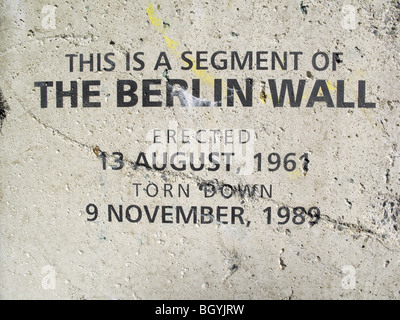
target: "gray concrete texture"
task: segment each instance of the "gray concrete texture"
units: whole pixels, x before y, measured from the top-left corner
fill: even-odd
[[[317,0],[251,1],[228,0],[220,1],[55,1],[1,0],[0,85],[1,93],[0,178],[0,298],[10,299],[400,299],[399,172],[399,33],[400,3],[396,1],[321,1]],[[206,147],[204,167],[197,171],[189,165],[189,149]],[[150,151],[165,148],[168,162],[160,171],[152,167]],[[279,106],[280,88],[286,84],[284,105]]]

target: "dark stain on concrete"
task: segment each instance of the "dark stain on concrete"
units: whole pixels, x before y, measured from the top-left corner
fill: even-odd
[[[8,104],[5,98],[4,97],[2,90],[0,88],[0,134],[2,128],[3,122],[7,115],[7,113],[9,110],[10,109]]]

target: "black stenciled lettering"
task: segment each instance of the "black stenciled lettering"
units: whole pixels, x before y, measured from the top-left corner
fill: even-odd
[[[244,224],[244,222],[243,217],[242,217],[244,213],[244,209],[241,207],[232,207],[231,223],[234,224],[235,224],[237,218],[239,220],[240,224]]]
[[[208,167],[207,170],[210,171],[216,171],[220,168],[220,164],[217,158],[216,160],[215,157],[219,157],[219,153],[217,152],[211,152],[208,158],[210,162],[211,163],[215,166],[213,167]]]
[[[300,51],[298,52],[289,52],[290,55],[293,55],[293,60],[294,58],[293,63],[293,70],[298,70],[299,59],[299,55],[301,55],[304,53]]]
[[[358,83],[358,108],[375,108],[376,106],[376,104],[371,102],[366,103],[366,81],[364,81],[360,80]]]
[[[190,70],[193,66],[193,60],[185,56],[190,55],[193,53],[190,51],[186,51],[181,54],[181,56],[182,60],[187,63],[187,66],[182,66],[181,69],[184,70]]]
[[[314,69],[318,71],[322,71],[327,69],[329,65],[329,55],[324,52],[318,52],[314,54],[312,58],[312,65]],[[325,63],[320,66],[318,66],[316,61],[319,56],[322,56]]]
[[[101,158],[102,162],[102,169],[105,170],[106,170],[106,158],[107,156],[105,152],[100,152],[99,157]]]
[[[56,81],[56,107],[58,108],[62,108],[63,106],[63,98],[66,97],[70,97],[71,103],[71,107],[75,107],[74,108],[78,106],[78,96],[77,81],[71,81],[70,84],[70,90],[68,91],[63,91],[63,82],[61,81]]]
[[[156,170],[161,171],[165,169],[167,165],[167,153],[165,152],[162,153],[163,159],[161,166],[157,166],[157,154],[155,151],[152,155],[152,168]]]
[[[216,188],[214,184],[206,183],[201,183],[199,186],[199,190],[204,192],[204,197],[207,198],[213,197],[216,193]]]
[[[334,104],[327,85],[326,80],[322,80],[318,79],[315,83],[308,101],[306,107],[313,107],[316,101],[317,102],[325,102],[328,108],[334,108]],[[320,89],[322,92],[322,96],[319,96]]]
[[[136,223],[140,221],[142,217],[142,212],[139,206],[135,205],[131,205],[126,208],[125,215],[127,220],[132,223]],[[137,214],[137,215],[135,219],[132,219],[131,211],[132,209],[136,209],[135,210]]]
[[[228,223],[227,221],[223,221],[221,220],[222,218],[227,216],[228,214],[224,211],[228,209],[228,207],[224,206],[217,206],[216,220],[221,223],[223,224],[227,224]]]
[[[238,190],[237,191],[240,197],[243,198],[247,195],[247,196],[251,198],[252,197],[256,194],[257,188],[257,186],[255,185],[251,186],[247,184],[245,185],[240,185],[239,183],[238,188]]]
[[[222,79],[215,79],[214,82],[214,105],[217,106],[222,106]]]
[[[339,56],[344,54],[341,52],[333,52],[332,57],[332,70],[335,71],[336,71],[336,67],[337,63],[341,63],[343,61],[339,58],[341,57]]]
[[[168,211],[167,210],[167,209],[171,209],[174,207],[170,206],[162,206],[162,223],[173,223],[172,217],[173,213]],[[167,220],[170,218],[171,218],[171,220]]]
[[[235,61],[236,61],[240,70],[243,70],[248,62],[248,69],[251,70],[252,70],[253,58],[252,52],[251,51],[247,51],[244,58],[243,59],[241,62],[238,54],[235,50],[231,54],[231,67],[233,71],[235,68]]]
[[[135,163],[133,164],[136,166],[143,166],[149,169],[151,168],[148,163],[146,156],[147,155],[143,152],[140,152],[137,158]]]
[[[136,52],[133,56],[134,61],[138,63],[139,65],[138,67],[134,66],[131,68],[135,71],[140,71],[144,69],[145,67],[145,62],[138,56],[143,56],[144,54],[144,52]]]
[[[134,106],[136,105],[138,101],[138,97],[135,93],[137,89],[137,84],[135,81],[131,80],[117,80],[117,107],[129,107]],[[125,101],[125,97],[127,97],[130,99],[127,101]]]
[[[101,53],[97,53],[97,60],[96,58],[97,62],[97,70],[95,71],[101,71]]]
[[[34,86],[36,87],[40,87],[40,102],[41,108],[47,108],[48,104],[48,96],[47,87],[51,87],[53,86],[53,82],[51,81],[45,81],[43,82],[34,82]]]
[[[216,64],[216,60],[218,55],[226,55],[226,51],[217,51],[213,53],[211,57],[211,64],[214,69],[219,70],[226,70],[227,68],[227,60],[226,58],[222,58],[218,61],[223,64]]]
[[[344,80],[337,80],[337,107],[340,108],[354,108],[354,102],[344,102]]]
[[[289,98],[289,102],[291,107],[300,107],[303,96],[306,80],[299,80],[296,97],[294,94],[293,81],[289,79],[282,80],[282,85],[280,91],[279,98],[277,93],[276,80],[274,79],[268,79],[272,99],[274,107],[283,107],[285,98],[286,92],[288,92]]]
[[[182,192],[185,196],[187,199],[189,196],[189,184],[186,185],[186,191],[184,188],[181,184],[178,184],[178,197],[181,197]]]
[[[84,56],[83,54],[79,54],[80,70],[80,72],[83,72],[84,66],[84,65],[88,64],[90,68],[90,71],[93,71],[94,67],[93,53],[90,53],[89,56],[89,60],[84,60]]]
[[[254,157],[255,160],[256,158],[257,162],[257,170],[258,172],[261,171],[262,161],[262,155],[261,153],[257,153]]]
[[[264,209],[263,212],[265,212],[267,215],[267,224],[271,224],[271,219],[272,215],[271,211],[272,213],[271,207],[268,207]]]
[[[169,70],[171,70],[172,69],[166,53],[167,52],[160,52],[159,56],[155,65],[154,70],[158,70],[159,67],[165,67]]]
[[[285,50],[284,54],[283,61],[281,60],[279,54],[276,52],[274,51],[270,54],[272,54],[271,61],[272,59],[272,67],[271,65],[272,70],[275,70],[276,61],[279,63],[281,70],[287,70],[287,53]]]
[[[289,208],[285,207],[281,207],[278,209],[277,216],[285,220],[281,221],[279,221],[278,224],[285,224],[289,221],[290,217],[290,212]]]
[[[273,153],[269,154],[267,159],[269,164],[273,165],[275,166],[268,169],[268,170],[272,172],[278,170],[281,164],[281,158],[279,154],[277,153]]]
[[[157,89],[150,89],[151,84],[152,85],[157,85],[161,84],[161,79],[145,79],[147,80],[143,80],[142,84],[143,88],[142,102],[143,107],[161,107],[162,105],[162,101],[151,101],[151,97],[154,96],[161,96],[161,90]]]
[[[206,206],[202,206],[200,212],[201,210],[201,224],[210,224],[214,219],[213,214],[212,216],[213,210],[211,207]]]
[[[100,96],[100,91],[91,91],[90,88],[92,86],[99,86],[101,81],[97,80],[85,80],[83,81],[82,82],[82,101],[83,107],[101,107],[101,103],[99,102],[91,102],[89,97],[93,97]]]
[[[306,220],[306,216],[307,216],[313,219],[309,223],[310,227],[314,226],[319,221],[320,217],[320,209],[317,207],[312,207],[307,211],[304,207],[300,206],[294,207],[292,210],[287,207],[283,206],[283,207],[278,208],[276,215],[281,219],[276,223],[280,224],[286,224],[290,221],[295,225],[300,225],[304,224]],[[266,215],[267,220],[267,224],[272,224],[272,208],[267,206],[263,211]],[[292,212],[292,217],[291,215]]]
[[[136,192],[135,191],[136,198],[138,195],[138,191],[139,193],[138,188],[138,187],[142,185],[141,183],[133,183],[131,184],[137,188],[135,188]]]
[[[186,154],[183,152],[179,152],[172,154],[170,160],[171,164],[170,162],[171,168],[172,168],[177,171],[182,171],[186,170],[186,161],[184,160],[179,160],[178,162],[182,165],[181,167],[177,167],[174,161],[175,161],[175,158],[179,156],[183,156]]]
[[[199,70],[206,70],[209,68],[206,66],[202,66],[201,63],[207,61],[207,58],[203,58],[202,55],[207,55],[208,52],[206,51],[197,51],[196,54],[196,69]]]
[[[293,213],[292,222],[297,225],[303,224],[305,221],[305,216],[306,212],[304,207],[296,207],[293,209]]]
[[[234,192],[234,190],[232,186],[228,184],[223,184],[221,188],[221,194],[223,198],[227,199],[231,198]],[[229,191],[226,191],[227,190]]]
[[[145,211],[147,217],[149,222],[152,223],[154,223],[156,217],[159,209],[159,206],[155,206],[153,213],[151,214],[149,209],[148,206],[145,205],[144,207]]]
[[[200,153],[200,166],[196,167],[194,164],[194,154],[192,151],[190,154],[190,169],[194,171],[200,171],[204,169],[205,163],[205,157],[204,153]]]
[[[190,222],[190,218],[193,217],[192,221],[194,222],[192,223],[196,223],[197,219],[197,207],[194,206],[190,207],[190,209],[187,215],[185,215],[185,213],[182,207],[183,206],[177,206],[176,209],[176,222],[179,223],[180,223],[180,217],[182,217],[183,221],[183,223],[187,223],[186,224]]]
[[[113,152],[112,154],[114,158],[114,163],[115,161],[116,165],[111,166],[112,170],[121,170],[123,168],[124,164],[123,158],[123,154],[119,152]]]
[[[264,196],[264,192],[265,192],[268,198],[272,198],[272,185],[269,185],[269,189],[268,191],[264,184],[261,184],[261,198],[265,197]]]
[[[77,57],[77,54],[65,54],[65,57],[69,57],[69,71],[72,72],[73,72],[74,68],[73,67],[73,62],[75,57]]]
[[[268,66],[263,66],[262,63],[267,62],[268,62],[268,59],[266,58],[262,58],[262,55],[268,54],[268,51],[257,51],[256,54],[256,69],[259,70],[268,70]]]
[[[172,184],[164,184],[164,197],[167,197],[167,192],[171,198],[172,196],[173,198],[173,195],[171,191],[173,187],[172,188]]]
[[[104,57],[104,61],[109,64],[110,67],[106,68],[106,67],[102,69],[105,71],[113,71],[115,68],[115,62],[111,59],[110,58],[110,57],[115,55],[114,53],[110,52],[108,53],[106,53]]]
[[[309,225],[312,226],[319,222],[320,216],[320,209],[317,207],[312,207],[308,210],[307,215],[310,217],[315,219],[311,221],[310,220]],[[313,214],[314,210],[316,212]]]
[[[289,172],[294,171],[296,168],[296,163],[293,159],[289,159],[289,157],[295,156],[295,153],[288,153],[284,158],[283,165],[285,170]]]
[[[95,221],[97,219],[98,215],[98,209],[96,205],[92,203],[91,203],[86,206],[86,211],[88,215],[92,216],[92,218],[87,217],[87,221]]]
[[[173,141],[173,143],[177,143],[176,138],[176,130],[172,129],[167,129],[167,142],[168,144],[172,142],[170,141]]]
[[[109,204],[108,207],[108,221],[111,222],[112,220],[112,213],[115,216],[118,222],[122,222],[123,220],[123,209],[122,205],[119,205],[119,208],[118,213],[115,209],[114,206]]]
[[[158,192],[158,187],[157,185],[153,183],[149,183],[146,187],[146,192],[147,196],[152,197],[153,197],[157,196]],[[154,190],[153,193],[151,193],[149,192],[149,188],[151,185]]]
[[[230,107],[234,106],[234,93],[235,91],[240,100],[241,104],[245,107],[251,107],[252,105],[253,80],[247,77],[246,82],[246,94],[244,95],[242,90],[237,80],[238,79],[228,79],[227,82],[227,106]]]
[[[230,171],[231,167],[231,162],[232,164],[231,158],[236,154],[232,153],[224,152],[220,154],[222,155],[220,156],[225,156],[226,158],[226,171]]]

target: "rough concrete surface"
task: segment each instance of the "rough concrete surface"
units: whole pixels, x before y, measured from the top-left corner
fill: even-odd
[[[251,1],[228,0],[220,1],[55,1],[1,0],[0,85],[0,298],[12,299],[400,299],[399,181],[400,177],[399,124],[399,1],[321,1],[317,0]],[[205,158],[193,156],[197,166],[190,166],[190,150],[205,147]],[[153,168],[151,154],[164,148],[166,157],[159,156],[159,169]]]

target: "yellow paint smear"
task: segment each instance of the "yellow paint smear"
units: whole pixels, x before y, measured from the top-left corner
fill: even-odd
[[[165,33],[166,30],[163,28],[163,24],[162,20],[158,18],[155,14],[154,6],[151,4],[147,7],[146,12],[152,25],[158,30],[163,37],[165,42],[167,46],[174,54],[180,58],[182,53],[178,48],[180,46],[179,42],[168,37]],[[207,72],[203,70],[198,70],[191,68],[191,72],[195,75],[204,83],[210,86],[214,86],[214,82],[215,78]],[[193,58],[189,57],[187,58],[192,61],[193,65],[195,65],[197,61]],[[223,87],[227,85],[223,83]]]
[[[304,176],[304,175],[300,169],[295,169],[295,170],[288,173],[289,177],[291,180],[295,180],[299,179],[299,178]]]
[[[329,91],[334,92],[332,93],[336,92],[337,88],[336,87],[331,81],[327,80],[327,82],[326,80],[327,86],[329,90]]]
[[[156,27],[159,32],[163,34],[164,32],[164,31],[161,26],[162,26],[162,20],[156,17],[154,12],[155,12],[152,4],[151,4],[147,7],[146,12],[148,16],[150,21],[154,27]]]

